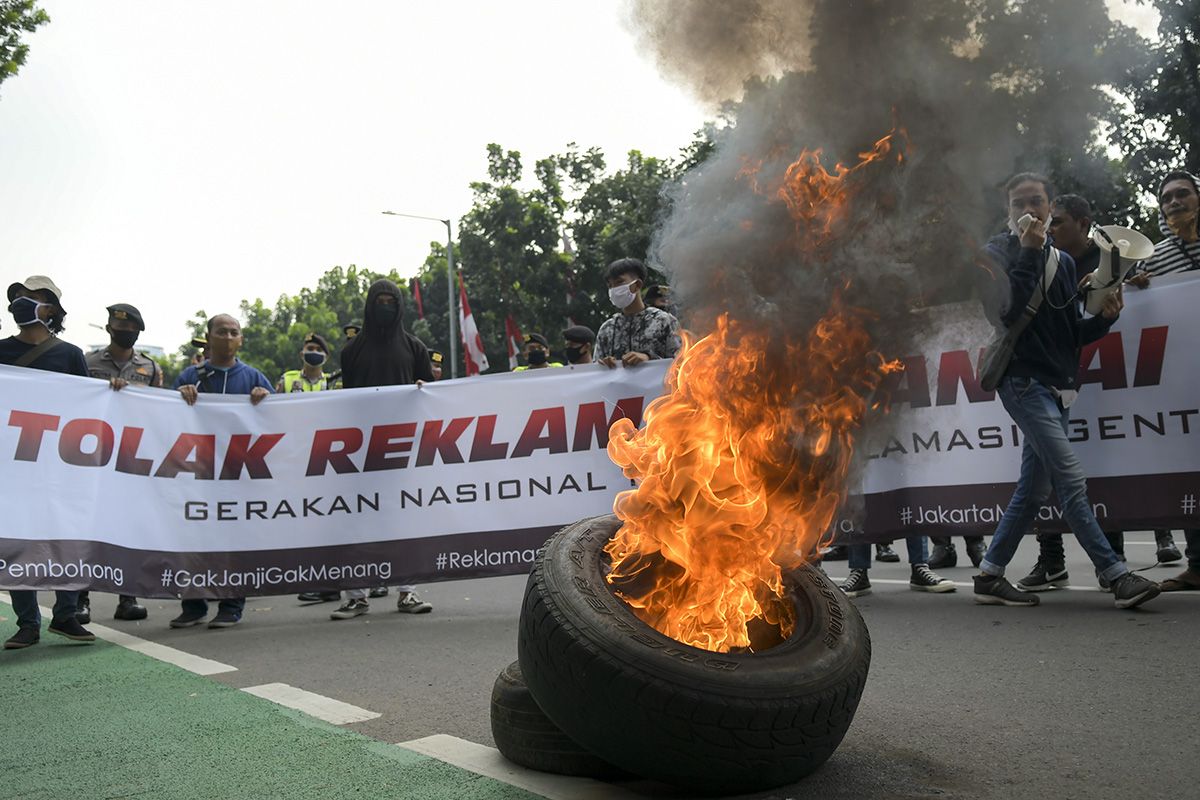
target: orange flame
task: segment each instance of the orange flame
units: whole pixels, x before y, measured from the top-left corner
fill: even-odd
[[[782,570],[812,557],[846,495],[855,434],[872,407],[869,399],[885,374],[901,367],[878,354],[866,329],[871,313],[845,304],[838,292],[825,315],[809,330],[790,338],[721,315],[714,332],[696,341],[688,334],[667,378],[667,393],[647,408],[645,428],[637,430],[624,418],[613,425],[607,452],[628,477],[641,480],[637,488],[619,494],[613,508],[624,524],[605,548],[613,564],[607,579],[643,621],[673,639],[711,651],[759,650],[789,636],[795,625],[791,603],[785,602]],[[819,152],[805,151],[787,170],[774,196],[786,204],[797,224],[797,244],[806,255],[847,234],[848,206],[863,184],[854,178],[868,164],[903,152],[894,146],[894,131],[849,168],[839,164],[832,175],[821,166]]]

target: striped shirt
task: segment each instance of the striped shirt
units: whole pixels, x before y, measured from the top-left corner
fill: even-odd
[[[1151,275],[1158,276],[1200,269],[1200,240],[1186,244],[1177,236],[1171,235],[1156,244],[1153,255],[1142,264],[1142,270]]]

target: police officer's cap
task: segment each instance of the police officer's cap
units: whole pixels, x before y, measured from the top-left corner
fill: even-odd
[[[594,343],[596,338],[595,333],[588,327],[581,325],[576,325],[568,328],[563,331],[563,336],[566,341],[577,343]]]
[[[304,344],[307,345],[311,343],[315,343],[328,355],[330,351],[326,340],[319,333],[311,332],[304,337]]]
[[[432,363],[440,366],[443,362],[444,358],[443,354],[439,351],[435,350],[430,350],[429,352],[430,358]]]
[[[145,328],[143,319],[137,308],[128,304],[119,303],[107,307],[110,320],[125,320],[132,321],[136,324],[139,331],[144,331]]]
[[[546,338],[541,333],[532,333],[525,335],[524,340],[526,344],[537,343],[549,349],[549,344]]]
[[[343,332],[347,338],[352,338],[358,334],[361,330],[361,324],[356,320],[349,323],[342,328]]]
[[[208,346],[207,338],[203,336],[194,336],[191,341],[191,346],[197,349],[202,350],[206,349]]]

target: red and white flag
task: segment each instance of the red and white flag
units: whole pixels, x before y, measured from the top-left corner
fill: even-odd
[[[473,316],[471,312],[464,284],[461,273],[459,273],[460,295],[459,322],[463,345],[463,351],[466,373],[467,377],[476,375],[489,369],[489,365],[481,338]]]
[[[510,371],[515,370],[518,365],[518,356],[522,349],[524,344],[523,336],[517,324],[510,314],[505,321],[505,333]]]
[[[415,277],[412,282],[412,291],[418,314],[418,319],[423,319],[425,318],[419,280]]]

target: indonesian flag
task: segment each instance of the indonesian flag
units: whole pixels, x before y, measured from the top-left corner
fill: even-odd
[[[467,377],[477,375],[489,369],[489,365],[481,338],[473,316],[470,309],[467,295],[461,273],[459,273],[460,295],[459,322],[463,345],[463,352]]]
[[[522,349],[524,343],[522,334],[518,326],[510,314],[505,321],[505,332],[510,371],[515,370],[518,365],[518,356]]]
[[[414,278],[412,285],[412,291],[418,314],[419,319],[424,319],[425,317],[423,309],[423,305],[420,287],[418,279]]]

